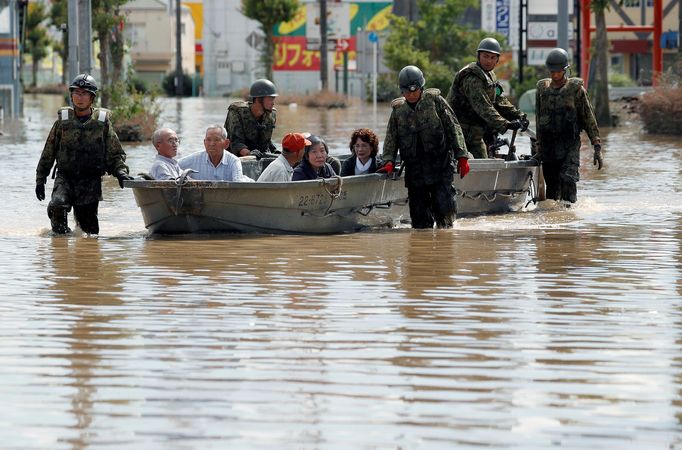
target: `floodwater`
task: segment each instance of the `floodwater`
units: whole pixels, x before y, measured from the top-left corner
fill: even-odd
[[[526,213],[458,220],[453,230],[416,232],[407,228],[333,236],[210,236],[161,238],[148,236],[131,191],[119,189],[115,179],[105,178],[100,237],[51,237],[44,203],[37,202],[33,194],[36,163],[61,98],[28,96],[23,120],[3,123],[1,176],[6,212],[0,224],[0,408],[0,448],[5,449],[446,449],[682,449],[682,144],[679,138],[646,136],[635,121],[603,134],[606,164],[601,172],[594,170],[589,149],[584,150],[578,205],[566,210],[550,201]],[[281,107],[276,142],[289,130],[315,131],[328,138],[334,153],[344,152],[352,128],[375,123],[371,107],[356,105],[346,110],[322,111]],[[183,154],[201,149],[204,126],[224,121],[227,99],[164,100],[163,124],[178,129]],[[133,174],[148,170],[155,152],[147,143],[126,147]],[[376,130],[383,137],[388,108],[379,107]]]

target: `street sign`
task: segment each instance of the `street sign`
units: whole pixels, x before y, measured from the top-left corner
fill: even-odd
[[[345,52],[349,49],[350,45],[350,43],[349,39],[337,39],[336,42],[336,51],[339,52]]]
[[[327,34],[330,39],[347,38],[351,37],[350,28],[350,2],[335,2],[327,4]],[[307,39],[320,37],[320,23],[319,8],[312,4],[306,5],[306,35]]]
[[[257,31],[253,31],[247,36],[246,41],[249,46],[253,48],[257,48],[263,44],[264,40],[263,36],[256,32]]]
[[[379,38],[377,33],[374,31],[370,31],[372,32],[368,33],[368,40],[373,43],[377,43]]]

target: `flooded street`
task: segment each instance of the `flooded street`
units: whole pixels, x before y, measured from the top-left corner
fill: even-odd
[[[34,196],[35,166],[62,99],[55,96],[26,97],[25,119],[2,124],[2,201],[8,210],[0,224],[0,296],[0,448],[5,449],[402,449],[682,449],[682,145],[681,138],[644,135],[636,122],[603,132],[605,168],[598,172],[592,165],[592,150],[584,147],[577,205],[569,210],[547,201],[530,212],[458,220],[453,230],[416,232],[408,228],[331,236],[148,236],[131,191],[119,189],[116,178],[104,177],[99,238],[50,236],[45,200],[39,203]],[[275,142],[289,131],[312,131],[327,138],[333,154],[346,153],[353,128],[373,126],[383,142],[389,106],[380,106],[375,125],[371,106],[357,104],[348,109],[325,111],[279,106]],[[202,149],[205,126],[224,122],[228,99],[165,99],[161,125],[174,128],[182,140],[179,157]],[[125,146],[131,173],[147,172],[156,153],[150,143]]]

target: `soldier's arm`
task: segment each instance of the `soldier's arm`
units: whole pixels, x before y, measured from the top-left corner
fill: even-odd
[[[490,99],[485,95],[484,90],[483,82],[474,76],[467,76],[462,83],[462,89],[474,111],[483,119],[489,128],[498,133],[505,133],[508,121],[498,113]]]
[[[129,168],[125,163],[126,155],[115,132],[111,123],[108,123],[105,139],[105,152],[107,172],[111,175],[117,176],[115,175],[121,172],[129,173]]]
[[[443,97],[439,96],[436,99],[436,108],[444,129],[446,141],[449,147],[453,152],[455,158],[467,157],[467,150],[463,133],[454,113]]]
[[[231,152],[237,156],[240,156],[240,151],[248,148],[246,144],[246,138],[238,116],[239,112],[235,111],[231,114],[229,114],[226,120],[226,129],[230,138],[231,142],[229,150]]]
[[[46,141],[37,166],[36,173],[36,182],[39,184],[45,184],[46,181],[54,164],[56,156],[56,151],[59,147],[61,138],[61,125],[58,119],[53,125]]]
[[[495,107],[502,117],[510,121],[513,120],[521,119],[523,113],[511,103],[507,97],[503,95],[496,96]]]
[[[382,154],[382,158],[384,163],[391,162],[395,163],[396,158],[398,149],[397,144],[397,129],[395,121],[394,112],[392,112],[388,122],[386,134]]]
[[[580,121],[579,122],[588,135],[590,142],[594,145],[600,142],[600,137],[596,119],[591,105],[585,89],[581,87],[578,94],[577,107]]]

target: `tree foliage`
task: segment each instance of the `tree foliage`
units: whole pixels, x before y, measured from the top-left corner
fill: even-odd
[[[122,33],[122,26],[125,21],[125,17],[120,11],[120,7],[130,0],[92,0],[92,25],[95,39],[100,42],[100,51],[97,56],[100,64],[101,74],[101,86],[110,86],[122,81],[124,75],[122,70],[125,44]],[[112,99],[106,89],[102,94],[102,106],[108,107]]]
[[[592,0],[590,6],[595,15],[595,20],[596,36],[593,44],[591,60],[595,68],[594,73],[594,79],[590,80],[589,85],[593,100],[596,119],[599,126],[611,126],[611,117],[609,104],[608,71],[608,44],[605,15],[605,12],[610,9],[611,0]],[[622,0],[618,3],[622,4]]]
[[[68,21],[67,10],[67,4],[66,0],[53,0],[53,1],[50,7],[49,15],[50,23],[58,29],[63,31],[61,34],[61,41],[55,42],[53,44],[53,50],[59,54],[62,61],[62,83],[66,85],[68,72],[67,68],[68,62],[68,29],[65,27]]]
[[[388,67],[397,72],[404,66],[412,64],[421,68],[427,81],[427,87],[437,87],[446,96],[455,72],[468,63],[476,59],[476,48],[482,38],[491,34],[476,30],[472,30],[468,25],[459,23],[455,20],[462,16],[467,8],[480,6],[477,0],[418,0],[419,19],[413,22],[404,17],[392,15],[390,31],[384,49],[384,62]]]
[[[26,53],[31,55],[32,59],[32,79],[31,86],[35,87],[37,84],[37,74],[40,62],[47,56],[51,41],[47,34],[47,30],[44,24],[47,18],[46,8],[44,4],[31,2],[28,6],[28,13],[26,19],[26,27],[27,31],[25,45],[25,49]]]
[[[301,6],[299,0],[242,0],[242,6],[241,11],[244,16],[259,22],[261,30],[265,36],[265,44],[261,54],[266,73],[266,78],[272,79],[273,73],[272,69],[275,51],[274,32],[274,28],[277,23],[291,20]]]

